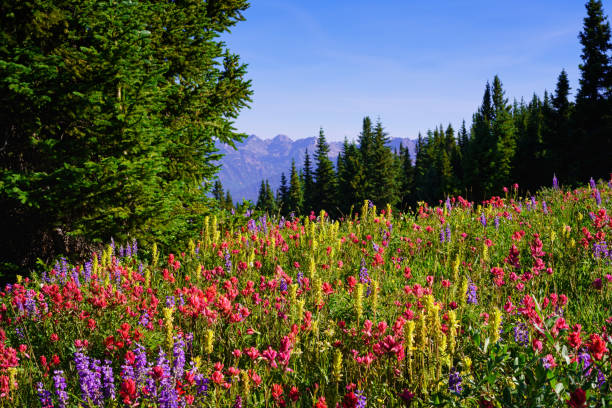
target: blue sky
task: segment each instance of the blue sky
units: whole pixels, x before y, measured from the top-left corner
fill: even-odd
[[[545,90],[553,91],[562,67],[568,72],[573,96],[578,84],[581,47],[578,38],[585,14],[584,0],[455,1],[397,0],[366,1],[360,0],[252,0],[251,6],[245,13],[246,20],[235,26],[231,34],[223,37],[231,51],[239,54],[243,62],[248,64],[248,78],[252,79],[254,94],[250,109],[244,109],[235,124],[239,131],[268,139],[282,133],[294,139],[318,135],[319,126],[324,128],[328,140],[354,139],[359,134],[362,117],[380,118],[390,136],[413,138],[442,123],[458,127],[464,118],[468,123],[481,101],[486,81],[499,74],[509,99],[530,99],[534,92],[542,96]],[[603,0],[604,10],[610,16],[612,0]]]

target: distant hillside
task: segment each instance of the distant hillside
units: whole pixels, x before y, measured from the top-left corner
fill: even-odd
[[[226,144],[217,144],[218,149],[224,156],[221,162],[219,177],[225,190],[229,190],[235,202],[245,199],[256,200],[261,179],[268,179],[274,191],[280,186],[281,173],[284,173],[288,179],[292,159],[295,159],[297,168],[301,168],[303,164],[306,148],[311,156],[315,149],[316,137],[299,139],[294,141],[285,135],[278,135],[274,138],[264,140],[252,134],[242,143],[237,144],[237,150]],[[391,138],[389,145],[392,149],[399,149],[400,143],[409,148],[410,154],[414,159],[415,141],[407,138]],[[329,142],[330,148],[329,158],[335,163],[338,156],[342,149],[343,142]]]

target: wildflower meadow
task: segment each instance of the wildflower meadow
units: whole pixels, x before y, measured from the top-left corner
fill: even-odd
[[[3,288],[0,299],[0,407],[278,407],[606,407],[612,404],[611,378],[612,317],[612,182],[591,183],[573,191],[561,189],[557,183],[533,196],[519,197],[516,185],[480,204],[452,196],[433,207],[421,202],[415,212],[402,213],[368,203],[335,221],[323,213],[302,217],[237,214],[207,218],[200,232],[185,248],[139,248],[136,242],[113,242],[87,259],[60,259],[39,275],[21,279]]]

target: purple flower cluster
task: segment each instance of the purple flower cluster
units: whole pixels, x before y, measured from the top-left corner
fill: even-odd
[[[558,180],[555,174],[553,174],[552,185],[553,189],[558,190],[559,188]]]
[[[41,405],[42,408],[50,408],[54,407],[51,396],[52,395],[49,391],[45,389],[43,383],[38,381],[37,386],[37,392]]]
[[[482,213],[480,219],[480,221],[484,228],[485,226],[486,228],[487,222],[487,221],[484,213]]]
[[[527,329],[527,327],[525,323],[520,323],[514,327],[513,330],[514,338],[516,343],[524,347],[527,347],[529,343],[529,333]]]
[[[363,390],[357,390],[355,393],[357,397],[358,401],[355,407],[358,408],[366,408],[367,404],[367,399],[364,394]]]
[[[477,293],[477,287],[470,279],[469,283],[466,295],[467,295],[467,303],[476,305],[478,304]]]
[[[53,378],[55,390],[56,394],[58,398],[58,408],[65,408],[68,402],[68,395],[66,391],[67,386],[63,371],[59,370],[55,370]]]
[[[82,399],[86,401],[90,401],[98,406],[102,405],[103,396],[101,388],[102,384],[101,385],[102,370],[100,366],[100,361],[95,359],[91,359],[87,356],[79,351],[74,353],[74,359],[78,375],[82,393]]]
[[[449,390],[452,392],[459,394],[461,393],[463,389],[461,383],[462,385],[462,378],[459,373],[460,372],[456,371],[453,367],[449,375]]]

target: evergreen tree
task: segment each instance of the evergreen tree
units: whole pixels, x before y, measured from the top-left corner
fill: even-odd
[[[415,204],[415,171],[410,156],[408,147],[403,147],[400,143],[400,151],[399,156],[401,163],[400,183],[401,187],[400,193],[401,203],[401,208],[406,210]]]
[[[256,206],[258,210],[271,214],[275,213],[277,211],[276,202],[274,195],[270,186],[268,180],[262,180],[259,191]]]
[[[374,147],[373,149],[374,141],[374,136],[371,119],[367,116],[362,120],[362,130],[358,138],[359,149],[361,156],[361,162],[364,170],[365,178],[365,183],[361,188],[367,198],[371,200],[371,195],[373,194],[371,182],[372,180],[372,174],[374,163]]]
[[[215,140],[231,144],[243,136],[233,131],[232,122],[251,95],[245,67],[218,37],[243,18],[242,13],[248,6],[246,0],[230,0],[223,2],[188,0],[177,2],[138,1],[134,2],[102,2],[94,0],[43,0],[34,2],[3,2],[0,8],[0,70],[0,147],[0,216],[5,227],[0,235],[0,259],[30,267],[38,257],[48,260],[60,253],[90,252],[92,247],[113,237],[118,240],[137,238],[146,246],[155,241],[168,245],[191,235],[200,228],[203,217],[209,211],[211,182],[217,170]]]
[[[571,176],[577,174],[575,155],[572,139],[572,132],[573,124],[571,120],[571,116],[573,112],[574,106],[569,100],[570,89],[568,77],[566,71],[563,69],[558,78],[555,93],[552,98],[552,108],[545,115],[546,127],[543,136],[543,143],[548,153],[547,158],[549,164],[548,173],[552,172],[557,175],[558,179],[566,183],[574,178]]]
[[[324,210],[331,215],[337,215],[336,184],[336,176],[333,165],[329,157],[329,146],[326,141],[323,130],[321,127],[316,145],[315,158],[316,167],[315,170],[315,178],[313,199],[316,212]]]
[[[491,163],[490,178],[485,183],[487,194],[500,194],[503,186],[507,186],[511,184],[512,165],[516,149],[515,130],[510,108],[507,104],[499,77],[496,75],[494,78],[492,99],[494,108],[494,118],[492,131],[495,142],[493,160]]]
[[[612,48],[610,26],[603,11],[602,1],[597,0],[590,0],[586,5],[587,15],[584,19],[583,31],[578,35],[582,46],[582,62],[579,66],[581,73],[580,86],[577,92],[575,118],[578,131],[573,136],[581,166],[578,170],[573,180],[583,180],[592,177],[607,177],[612,170],[612,162],[609,157],[612,146],[612,68],[611,54]]]
[[[224,194],[224,190],[222,186],[222,184],[220,180],[216,180],[214,184],[214,186],[212,192],[213,197],[222,208],[223,206],[225,197]]]
[[[313,175],[312,166],[309,154],[306,148],[303,170],[303,210],[305,214],[315,210],[314,197],[314,182]]]
[[[299,176],[295,165],[295,161],[292,159],[292,163],[290,175],[290,183],[288,192],[287,203],[286,208],[289,213],[293,212],[298,214],[302,213],[303,193]]]
[[[282,215],[289,215],[287,203],[288,204],[289,187],[287,184],[287,180],[284,171],[281,175],[281,183],[277,193],[277,201],[276,199],[277,206],[280,210]]]
[[[229,190],[227,190],[224,202],[224,208],[229,211],[235,208],[232,197]]]
[[[395,171],[393,154],[387,145],[389,141],[388,135],[384,131],[382,124],[379,119],[374,127],[371,149],[371,171],[367,174],[370,180],[371,190],[371,199],[378,208],[383,208],[388,204],[393,206],[398,202],[397,181],[397,172]]]
[[[354,142],[349,143],[345,138],[342,151],[340,155],[339,154],[341,165],[338,170],[338,190],[339,196],[338,205],[341,213],[350,216],[349,212],[352,205],[355,208],[360,208],[360,206],[367,197],[366,192],[362,189],[366,182],[364,168],[361,158],[361,153]]]

